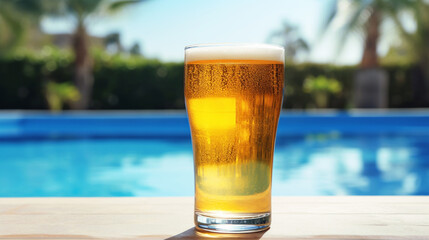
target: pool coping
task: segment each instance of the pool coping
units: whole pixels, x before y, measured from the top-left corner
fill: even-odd
[[[186,137],[190,137],[190,130],[187,116],[184,110],[152,111],[67,111],[59,113],[53,113],[46,111],[28,111],[14,110],[12,111],[0,111],[0,138],[53,137]],[[429,110],[424,109],[414,110],[356,110],[347,112],[341,111],[283,111],[280,117],[277,135],[282,136],[316,134],[429,134]]]

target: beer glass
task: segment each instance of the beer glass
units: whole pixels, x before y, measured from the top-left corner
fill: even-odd
[[[269,227],[271,219],[271,183],[275,137],[282,103],[284,79],[284,48],[276,46],[259,44],[210,44],[189,46],[185,48],[185,96],[187,112],[191,129],[194,159],[195,189],[195,224],[198,229],[216,232],[239,233],[260,231]]]

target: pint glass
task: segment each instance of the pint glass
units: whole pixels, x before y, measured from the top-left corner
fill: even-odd
[[[197,228],[217,232],[250,232],[263,230],[269,227],[271,219],[271,187],[273,156],[277,126],[282,103],[284,79],[284,50],[280,47],[268,45],[236,44],[193,45],[185,48],[185,95],[187,112],[191,129],[194,159],[195,185],[195,224]]]

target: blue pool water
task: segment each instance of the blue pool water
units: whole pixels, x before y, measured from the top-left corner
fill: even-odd
[[[185,114],[181,113],[167,115],[161,114],[69,114],[63,115],[6,113],[0,115],[0,197],[61,196],[193,196],[193,166],[191,142]],[[274,159],[273,194],[278,196],[293,195],[429,195],[429,114],[385,114],[377,115],[371,114],[295,114],[281,115]]]

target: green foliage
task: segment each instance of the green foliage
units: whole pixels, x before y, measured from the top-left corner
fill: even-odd
[[[382,64],[385,65],[399,64],[400,65],[409,65],[416,61],[416,59],[412,50],[412,47],[407,42],[401,41],[399,44],[391,45],[387,53],[380,59]]]
[[[332,108],[345,109],[351,107],[351,102],[354,74],[357,69],[357,66],[340,66],[316,64],[309,64],[291,65],[287,64],[285,68],[285,98],[283,102],[284,108],[303,109],[310,107],[316,107],[314,97],[311,93],[304,91],[304,80],[310,76],[325,76],[328,78],[336,78],[342,87],[342,91],[334,95],[329,95],[327,101],[328,107]]]
[[[94,70],[94,85],[90,109],[184,109],[183,87],[184,69],[183,63],[162,63],[156,60],[150,60],[133,56],[109,55],[101,51],[93,51],[95,63]],[[49,82],[72,84],[73,74],[73,56],[71,52],[47,47],[39,53],[21,53],[12,58],[0,58],[0,109],[50,109],[49,103],[46,98],[46,87]],[[315,100],[317,91],[330,87],[313,87],[317,90],[307,92],[305,79],[309,76],[324,76],[328,79],[336,79],[341,87],[341,91],[333,89],[334,94],[328,94],[325,106],[330,108],[345,109],[352,107],[353,79],[357,66],[342,66],[310,64],[291,65],[287,64],[285,70],[285,91],[284,108],[303,109],[311,107],[319,107]],[[415,102],[415,89],[413,76],[415,65],[393,65],[384,67],[389,76],[389,107],[424,107]],[[68,110],[68,103],[63,107]]]
[[[132,55],[139,56],[143,55],[141,53],[141,49],[139,43],[134,43],[130,49],[129,52]]]
[[[54,79],[58,82],[71,82],[72,77],[71,72],[71,64],[72,60],[70,52],[64,51],[60,51],[54,48],[46,47],[42,51],[37,53],[25,52],[21,52],[10,58],[0,58],[0,109],[48,109],[48,104],[45,98],[45,86],[49,79]]]
[[[6,56],[14,54],[22,45],[27,44],[28,48],[29,33],[40,32],[39,22],[44,14],[56,12],[60,7],[60,0],[0,0],[0,56]]]
[[[36,18],[38,21],[41,16],[48,13],[57,13],[62,6],[61,4],[61,0],[54,0],[56,1],[50,0],[0,0],[1,1],[7,1],[15,7],[18,12],[26,14],[25,18]]]
[[[407,52],[413,61],[417,62],[423,75],[425,82],[426,87],[420,86],[426,93],[426,98],[426,102],[429,102],[429,94],[427,94],[429,91],[429,44],[428,46],[429,38],[429,2],[426,0],[413,0],[411,5],[407,7],[407,11],[413,19],[416,26],[414,31],[412,32],[407,31],[407,24],[402,22],[400,16],[396,14],[391,14],[397,28],[401,34],[401,38],[406,48]]]
[[[79,92],[74,85],[68,82],[60,83],[49,81],[46,86],[45,94],[49,107],[52,111],[58,111],[62,110],[65,103],[69,103],[74,102],[79,100],[80,96]]]
[[[330,94],[335,94],[340,92],[342,88],[342,87],[338,80],[337,80],[333,78],[327,78],[326,76],[320,75],[316,77],[312,76],[307,77],[304,82],[304,91],[308,93],[318,93],[318,92]]]
[[[111,11],[116,11],[121,9],[129,5],[142,2],[145,0],[122,0],[120,1],[116,1],[112,3],[108,6],[108,9]]]
[[[401,23],[398,18],[400,14],[414,7],[419,0],[346,0],[337,0],[331,1],[332,5],[327,12],[326,18],[323,23],[322,31],[325,32],[334,21],[334,19],[343,13],[344,17],[342,20],[341,28],[338,34],[339,38],[339,42],[337,55],[342,51],[348,37],[353,33],[362,33],[366,34],[369,15],[375,11],[380,13],[383,21],[389,19],[393,21],[397,27],[402,24]]]
[[[12,3],[4,0],[0,0],[0,56],[6,56],[15,50],[16,47],[23,41],[24,35],[24,28],[23,24],[21,24],[20,20],[20,16],[15,7]]]
[[[78,22],[83,22],[87,17],[92,16],[99,14],[103,12],[108,12],[112,13],[120,10],[127,6],[141,2],[145,0],[56,0],[54,1],[48,0],[46,1],[56,2],[58,7],[54,8],[51,5],[51,8],[44,8],[51,11],[45,11],[44,14],[51,15],[56,15],[61,16],[70,15],[77,19]],[[38,0],[27,0],[30,1],[40,1]]]
[[[92,108],[101,109],[175,109],[184,107],[183,92],[184,92],[183,85],[184,68],[182,63],[162,63],[156,60],[149,60],[134,56],[126,57],[119,55],[109,55],[102,52],[96,52],[95,59],[94,76],[95,80],[93,94]]]
[[[339,81],[333,78],[328,78],[322,75],[316,77],[312,76],[307,77],[304,81],[304,92],[305,92],[313,96],[315,104],[318,108],[326,108],[328,103],[328,96],[338,94],[343,89]]]
[[[85,16],[90,14],[94,12],[99,6],[103,1],[104,0],[90,0],[92,1],[84,0],[65,0],[66,6],[67,6],[69,11],[74,13],[80,16]]]

